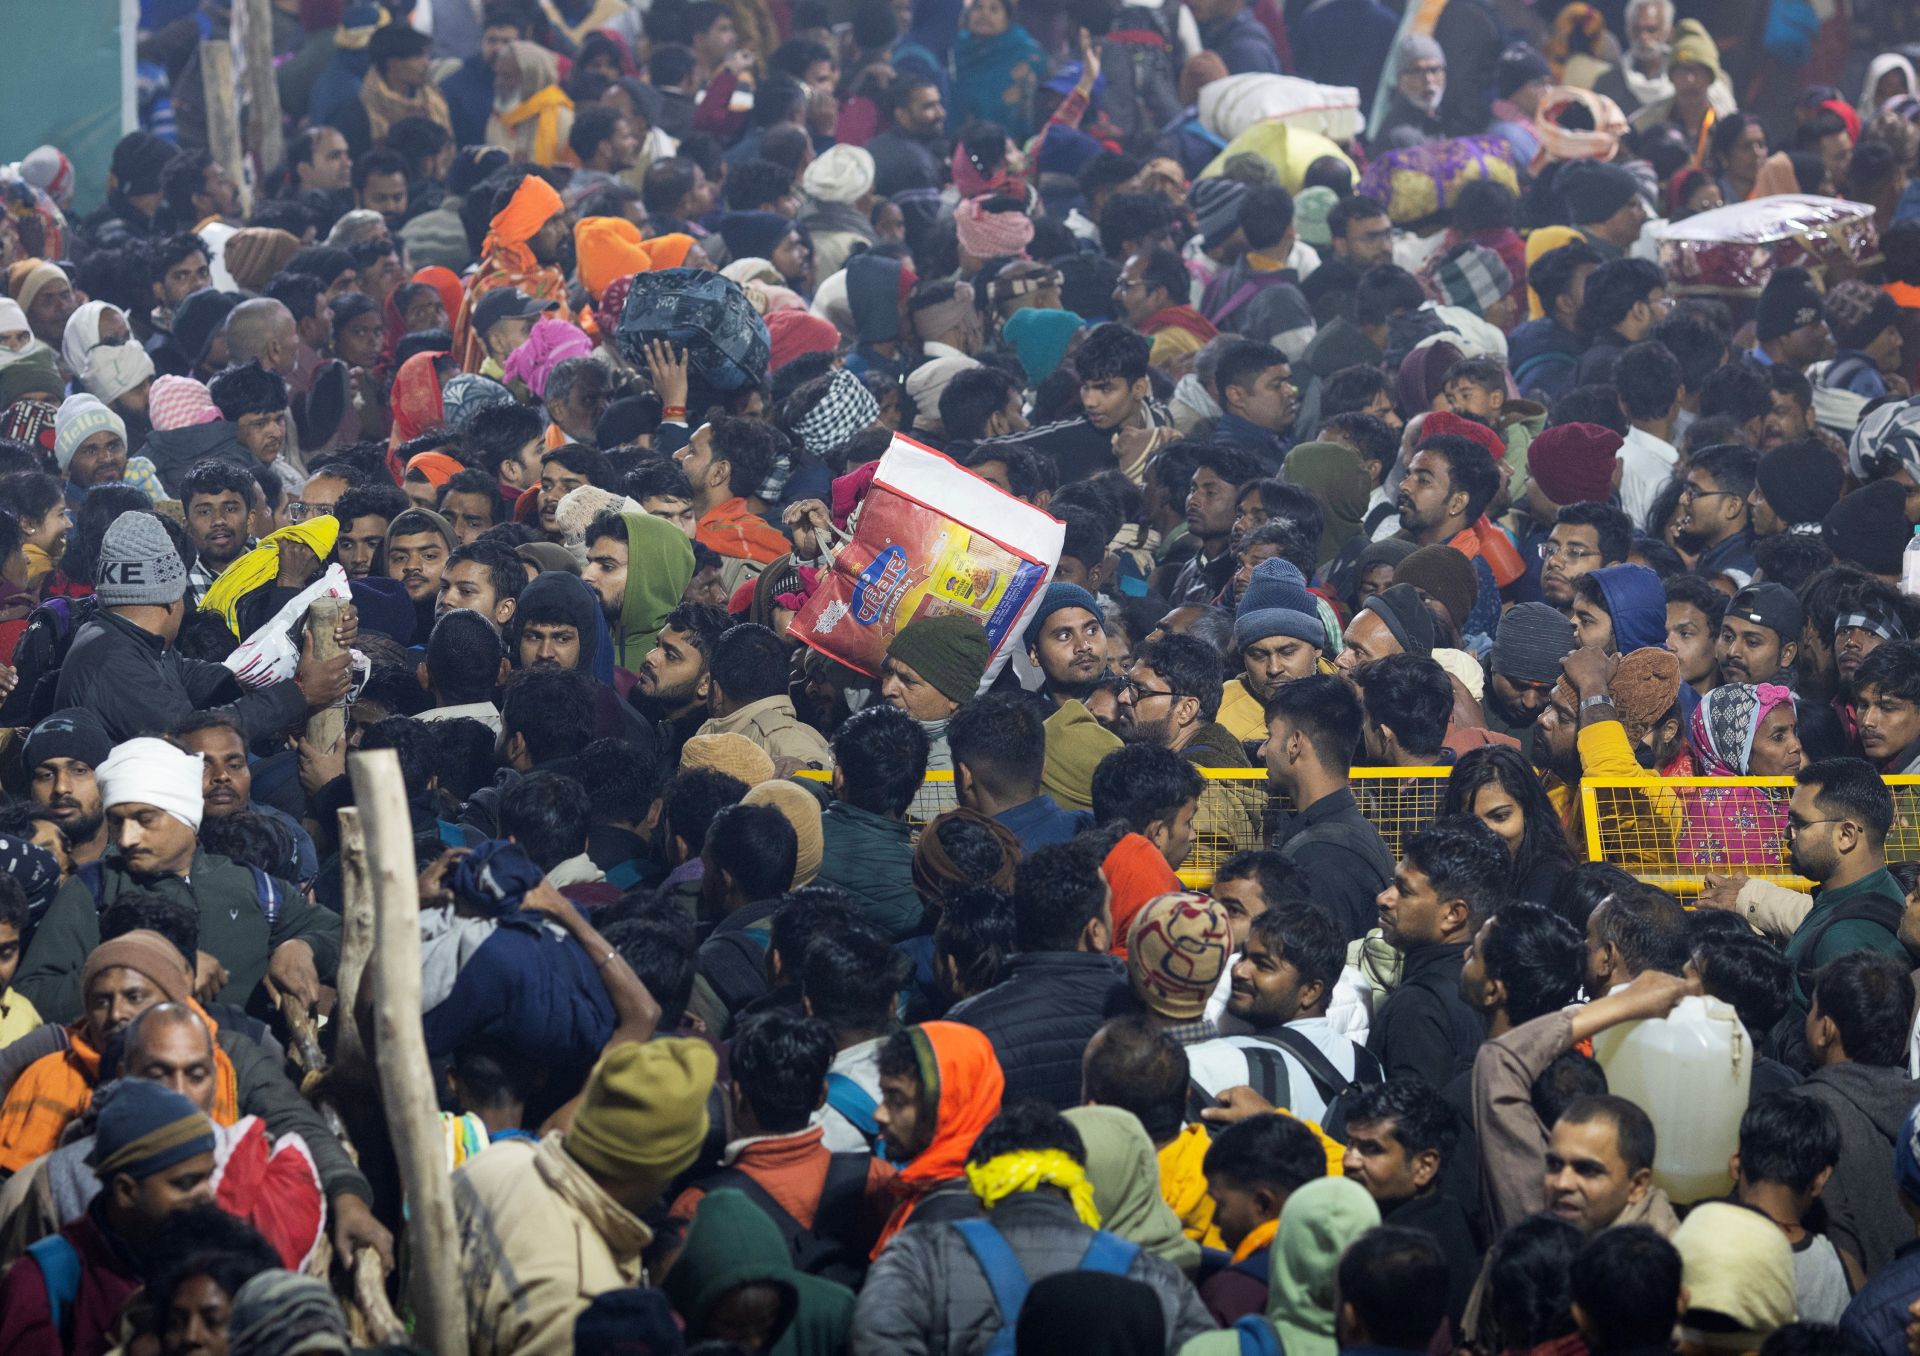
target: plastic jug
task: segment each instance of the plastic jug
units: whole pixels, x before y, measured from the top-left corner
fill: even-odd
[[[1690,996],[1681,1000],[1669,1017],[1622,1024],[1594,1036],[1595,1054],[1607,1074],[1609,1091],[1642,1107],[1653,1123],[1657,1137],[1653,1179],[1677,1205],[1726,1195],[1732,1184],[1726,1168],[1738,1142],[1738,1125],[1747,1106],[1754,1045],[1730,1005],[1710,997]]]
[[[1901,591],[1910,596],[1920,595],[1920,525],[1917,525],[1903,552],[1901,583]]]

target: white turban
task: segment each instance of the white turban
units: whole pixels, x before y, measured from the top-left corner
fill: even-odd
[[[119,744],[95,771],[102,795],[103,809],[127,802],[154,806],[198,831],[203,815],[203,755],[188,753],[159,738],[141,737]]]
[[[906,392],[913,401],[917,411],[914,429],[937,434],[945,432],[939,408],[940,398],[953,379],[961,372],[983,366],[976,359],[960,356],[942,356],[922,365],[909,374],[905,382]]]
[[[801,190],[814,201],[852,204],[871,193],[875,184],[876,168],[872,154],[865,148],[836,143],[814,159],[802,174]]]

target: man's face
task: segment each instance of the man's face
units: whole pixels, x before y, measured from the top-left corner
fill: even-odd
[[[355,316],[335,332],[333,340],[335,356],[352,368],[370,368],[378,361],[384,342],[383,321],[378,312],[366,312]]]
[[[494,506],[493,495],[468,492],[454,492],[446,495],[439,510],[453,527],[457,545],[468,545],[493,526]]]
[[[938,1116],[923,1113],[919,1080],[909,1075],[883,1075],[879,1079],[881,1098],[875,1109],[875,1120],[891,1161],[901,1164],[910,1161],[930,1147]]]
[[[1297,393],[1290,376],[1290,365],[1283,363],[1262,370],[1253,381],[1250,389],[1234,386],[1234,390],[1240,392],[1241,403],[1237,412],[1251,423],[1270,432],[1279,433],[1292,425],[1296,411]]]
[[[925,722],[945,721],[958,710],[960,705],[935,687],[910,666],[890,655],[883,660],[880,693],[886,703],[904,711],[917,720]]]
[[[539,512],[542,529],[550,534],[558,531],[557,512],[560,502],[571,491],[588,483],[588,477],[583,473],[569,469],[557,460],[549,460],[542,465],[540,481]]]
[[[364,515],[352,520],[339,535],[336,545],[336,556],[351,579],[363,579],[369,576],[385,541],[388,519],[375,515]]]
[[[1717,672],[1717,642],[1708,616],[1692,603],[1669,601],[1666,611],[1666,649],[1675,654],[1679,662],[1681,683],[1692,684],[1706,680]]]
[[[1279,1025],[1294,1020],[1301,1011],[1319,1002],[1323,986],[1317,982],[1304,985],[1299,969],[1280,952],[1269,948],[1260,937],[1249,932],[1241,945],[1241,958],[1232,966],[1228,1012],[1258,1027]]]
[[[1740,529],[1745,519],[1745,498],[1722,489],[1705,470],[1695,467],[1688,471],[1680,502],[1679,536],[1694,550],[1716,543]]]
[[[76,308],[77,302],[71,286],[63,276],[43,286],[35,296],[27,312],[30,326],[35,336],[52,345],[57,350],[61,347],[66,323]]]
[[[111,807],[107,813],[110,829],[128,870],[136,876],[184,874],[191,862],[196,845],[195,831],[185,823],[155,806],[129,802]]]
[[[1184,864],[1191,853],[1196,836],[1194,826],[1197,816],[1198,798],[1183,803],[1171,819],[1150,825],[1147,836],[1160,851],[1170,867],[1177,870]]]
[[[1384,1207],[1407,1200],[1419,1194],[1432,1179],[1436,1168],[1430,1153],[1411,1160],[1399,1139],[1397,1121],[1390,1119],[1348,1123],[1348,1141],[1343,1164],[1344,1175],[1362,1186],[1375,1201]]]
[[[401,582],[408,598],[417,604],[437,599],[448,550],[445,540],[438,532],[430,531],[398,536],[388,542],[385,565],[386,576]]]
[[[1823,316],[1818,318],[1789,332],[1779,340],[1784,358],[1792,367],[1803,368],[1832,355],[1835,347],[1829,327]]]
[[[1124,378],[1116,376],[1080,384],[1080,394],[1083,410],[1090,424],[1103,432],[1119,428],[1134,415],[1139,401],[1146,394],[1147,382],[1144,378],[1136,383],[1129,383]]]
[[[1237,1249],[1241,1241],[1272,1216],[1271,1210],[1263,1209],[1253,1192],[1224,1176],[1215,1174],[1207,1177],[1207,1188],[1214,1205],[1213,1221],[1229,1249]]]
[[[181,738],[180,743],[190,753],[203,754],[203,792],[205,815],[220,817],[246,811],[250,802],[251,772],[244,743],[234,731],[221,725],[194,732]]]
[[[738,46],[738,35],[732,20],[723,16],[716,19],[708,28],[694,36],[692,44],[698,57],[709,66],[719,66]]]
[[[1822,138],[1818,149],[1828,178],[1834,186],[1844,183],[1853,145],[1852,138],[1844,129]]]
[[[1885,643],[1885,638],[1876,631],[1851,626],[1839,628],[1836,632],[1833,651],[1836,666],[1841,682],[1850,685],[1862,661]]]
[[[1594,234],[1623,249],[1631,245],[1638,237],[1647,217],[1647,210],[1643,199],[1636,192],[1612,215],[1599,223],[1587,223],[1588,227]],[[1650,327],[1665,315],[1664,293],[1657,289],[1648,299],[1651,314],[1645,324]]]
[[[1521,681],[1500,673],[1490,673],[1488,691],[1494,706],[1510,724],[1527,724],[1535,720],[1547,703],[1553,685]]]
[[[404,174],[399,172],[368,174],[361,191],[361,207],[395,217],[405,216],[408,206],[408,183]]]
[[[1104,666],[1106,635],[1100,618],[1083,608],[1059,608],[1047,618],[1037,642],[1030,651],[1030,659],[1042,672],[1049,686],[1067,693],[1086,691],[1099,676]]]
[[[436,616],[459,610],[471,610],[490,618],[497,625],[504,626],[514,613],[514,599],[500,600],[487,567],[478,561],[464,560],[445,567],[441,574]]]
[[[896,111],[895,117],[900,126],[910,134],[922,138],[931,138],[939,134],[946,120],[944,105],[937,89],[929,86],[912,91],[907,107]]]
[[[576,381],[563,400],[549,402],[550,417],[575,441],[592,444],[597,424],[611,402],[610,387],[589,372],[587,376]]]
[[[641,500],[643,509],[649,514],[667,520],[689,538],[694,537],[698,520],[690,501],[676,496],[652,495]]]
[[[137,1015],[165,998],[162,992],[144,973],[124,967],[113,967],[97,973],[89,982],[83,995],[84,1018],[90,1043],[98,1050],[109,1039],[123,1030]]]
[[[1789,801],[1788,824],[1789,863],[1795,872],[1818,882],[1827,880],[1838,868],[1840,855],[1835,831],[1838,827],[1831,812],[1823,810],[1818,799],[1821,788],[1816,785],[1796,785]],[[1877,758],[1870,747],[1866,749],[1868,759]],[[1867,744],[1863,731],[1862,746]]]
[[[1771,407],[1764,420],[1761,444],[1763,449],[1769,449],[1783,442],[1800,439],[1810,435],[1812,424],[1812,414],[1810,406],[1803,406],[1789,393],[1776,390],[1770,393]]]
[[[604,613],[613,621],[619,618],[625,600],[629,554],[628,542],[622,537],[603,536],[594,540],[588,547],[588,557],[582,575],[584,581],[598,596]]]
[[[1550,700],[1539,715],[1536,727],[1536,764],[1565,778],[1577,777],[1580,767],[1576,752],[1578,718],[1573,710],[1557,700]]]
[[[1241,654],[1248,690],[1263,702],[1270,699],[1286,681],[1312,676],[1316,671],[1320,650],[1299,637],[1276,635],[1253,642],[1242,649]]]
[[[1757,683],[1771,681],[1777,671],[1791,661],[1792,653],[1784,646],[1777,631],[1728,614],[1724,619],[1716,645],[1716,656],[1724,682]]]
[[[1229,536],[1237,513],[1235,485],[1220,477],[1211,467],[1203,466],[1195,470],[1187,500],[1187,523],[1190,531],[1198,538],[1205,540],[1218,540]]]
[[[296,174],[301,187],[335,191],[348,189],[351,181],[351,159],[346,141],[340,133],[331,129],[324,129],[315,141],[311,162],[296,166]]]
[[[516,25],[494,25],[483,29],[481,55],[485,64],[491,68],[512,42],[522,40],[525,36]]]
[[[1611,654],[1616,652],[1613,623],[1610,613],[1585,597],[1575,597],[1570,615],[1574,624],[1575,638],[1577,646],[1597,648]]]
[[[85,439],[76,450],[68,471],[68,479],[81,488],[118,483],[124,475],[127,462],[127,452],[123,437],[109,429],[98,432]]]
[[[304,507],[303,521],[307,518],[331,513],[334,507],[349,488],[348,482],[340,477],[332,475],[316,475],[308,480],[301,492],[301,502]]]
[[[673,454],[692,485],[696,496],[696,508],[703,496],[714,494],[725,495],[721,486],[708,484],[713,478],[715,460],[711,425],[704,424],[691,435],[687,445]]]
[[[1419,530],[1430,530],[1445,524],[1458,512],[1464,511],[1461,502],[1465,496],[1456,497],[1452,482],[1450,464],[1445,456],[1428,451],[1415,452],[1409,466],[1409,472],[1399,487],[1398,510],[1403,527]]]
[[[1343,236],[1332,241],[1335,255],[1345,260],[1357,270],[1361,271],[1378,264],[1390,261],[1392,248],[1392,231],[1390,219],[1384,215],[1379,216],[1349,219]]]
[[[1241,951],[1245,947],[1252,919],[1265,912],[1267,905],[1260,883],[1255,877],[1228,881],[1216,881],[1210,892],[1211,896],[1225,911],[1229,927],[1232,951]]]
[[[1113,292],[1113,298],[1126,323],[1137,326],[1167,304],[1164,290],[1147,284],[1143,280],[1145,256],[1136,254],[1129,257],[1123,267]]]
[[[231,490],[220,490],[211,494],[195,494],[189,498],[186,508],[186,526],[189,537],[202,559],[214,567],[223,568],[246,550],[249,505],[241,495]]]
[[[1549,1212],[1592,1235],[1613,1224],[1627,1207],[1647,1194],[1650,1170],[1630,1173],[1619,1149],[1617,1126],[1608,1118],[1598,1117],[1582,1124],[1560,1120],[1553,1126],[1545,1160],[1544,1186]]]
[[[23,947],[18,927],[11,923],[0,923],[0,991],[11,984],[22,956]]]
[[[1856,703],[1859,735],[1863,753],[1869,760],[1880,762],[1889,760],[1920,740],[1920,705],[1890,694],[1876,684],[1870,684],[1857,695]]]
[[[1356,613],[1343,634],[1343,649],[1335,660],[1336,667],[1347,673],[1367,662],[1402,652],[1402,648],[1384,621],[1373,611],[1364,608]]]
[[[160,1083],[192,1101],[202,1112],[211,1116],[217,1087],[217,1067],[211,1035],[198,1019],[156,1020],[170,1015],[163,1012],[144,1024],[137,1044],[128,1049],[123,1061],[122,1076]]]
[[[270,464],[277,459],[285,448],[288,412],[284,409],[272,413],[243,415],[236,425],[236,436],[241,445],[262,464]]]
[[[1181,700],[1170,688],[1166,680],[1143,660],[1136,663],[1118,697],[1118,721],[1123,737],[1171,748],[1174,734],[1174,714]]]
[[[1570,609],[1574,600],[1572,580],[1601,568],[1605,563],[1601,549],[1599,528],[1592,526],[1557,522],[1549,534],[1541,569],[1541,595],[1546,602],[1563,610]]]
[[[531,669],[574,670],[578,665],[581,653],[581,638],[579,630],[570,624],[558,623],[527,623],[522,628],[520,644],[521,667]]]
[[[490,356],[503,365],[508,357],[526,341],[537,318],[533,316],[507,316],[495,321],[485,332],[484,342]]]
[[[705,657],[695,645],[691,633],[665,626],[658,635],[655,646],[644,659],[636,679],[636,687],[643,696],[669,709],[704,700],[707,673]]]
[[[1646,3],[1632,9],[1626,18],[1627,36],[1634,55],[1648,61],[1664,60],[1671,37],[1671,25],[1666,16],[1665,7],[1656,3]]]
[[[1423,57],[1402,67],[1397,78],[1397,87],[1404,97],[1417,108],[1431,116],[1438,108],[1445,94],[1447,69],[1444,61]]]
[[[112,1188],[116,1199],[125,1205],[137,1223],[134,1227],[135,1241],[142,1241],[172,1214],[211,1202],[214,1198],[212,1179],[215,1163],[214,1154],[210,1151],[177,1163],[138,1181],[129,1192],[125,1185],[132,1180],[123,1175],[113,1178]]]
[[[1380,925],[1388,942],[1397,946],[1436,942],[1443,936],[1450,902],[1442,901],[1426,873],[1411,860],[1403,859],[1397,866],[1392,880],[1377,898]]]
[[[93,767],[75,758],[49,758],[32,769],[29,794],[35,804],[46,808],[76,846],[91,841],[105,820],[101,794]]]
[[[177,308],[188,295],[211,286],[209,258],[204,254],[195,252],[170,264],[163,274],[161,284],[162,301],[170,309]]]

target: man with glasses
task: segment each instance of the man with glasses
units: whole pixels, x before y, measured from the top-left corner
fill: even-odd
[[[1430,37],[1411,35],[1401,40],[1395,55],[1395,88],[1381,122],[1369,140],[1377,148],[1395,148],[1415,146],[1444,139],[1446,134],[1438,113],[1447,88],[1447,60],[1443,48]]]
[[[1574,599],[1573,580],[1603,567],[1624,563],[1632,543],[1632,525],[1624,512],[1604,503],[1587,501],[1560,506],[1546,540],[1539,545],[1541,600],[1564,612],[1570,612]]]
[[[365,479],[356,469],[339,463],[329,463],[314,470],[297,495],[284,499],[279,512],[285,519],[278,526],[302,522],[331,513],[341,497]]]
[[[1252,766],[1240,741],[1216,720],[1222,699],[1218,650],[1192,636],[1170,635],[1141,646],[1118,697],[1119,723],[1123,737],[1177,751],[1199,767],[1246,768]]]
[[[1894,799],[1878,771],[1864,759],[1836,758],[1813,763],[1798,772],[1788,811],[1788,844],[1792,869],[1817,883],[1812,907],[1788,940],[1785,955],[1793,971],[1793,998],[1803,1011],[1809,1006],[1812,973],[1853,951],[1874,950],[1907,962],[1897,931],[1905,904],[1904,893],[1885,865],[1884,841],[1894,821]]]
[[[1758,454],[1749,447],[1729,443],[1704,449],[1695,455],[1686,475],[1679,508],[1681,517],[1676,535],[1679,549],[1698,556],[1693,571],[1710,581],[1723,574],[1733,579],[1736,588],[1746,586],[1757,568],[1753,554],[1750,497],[1756,481]]]

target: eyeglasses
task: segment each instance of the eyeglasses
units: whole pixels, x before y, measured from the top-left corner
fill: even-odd
[[[319,516],[323,516],[331,511],[330,506],[319,504],[311,504],[301,500],[289,500],[285,506],[288,519],[295,523],[303,522]]]
[[[1568,563],[1577,565],[1587,559],[1597,557],[1602,553],[1577,544],[1561,544],[1549,540],[1539,544],[1538,551],[1540,559],[1544,561],[1559,557],[1565,559]]]
[[[1152,697],[1175,697],[1177,694],[1170,690],[1156,690],[1147,688],[1135,681],[1130,680],[1122,685],[1122,691],[1130,700],[1135,702]]]
[[[1684,484],[1679,497],[1683,500],[1696,500],[1700,498],[1721,497],[1738,497],[1731,492],[1714,490],[1702,490],[1690,484]]]

